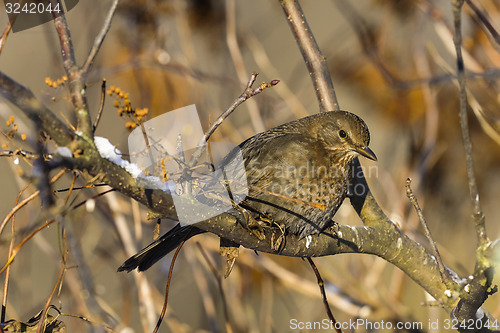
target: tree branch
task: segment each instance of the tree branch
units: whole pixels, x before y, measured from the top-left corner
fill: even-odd
[[[305,62],[315,90],[321,112],[328,111],[338,111],[340,109],[326,60],[319,48],[300,5],[297,0],[280,0],[280,4],[286,16],[289,25],[301,52]]]
[[[418,216],[419,220],[421,224],[424,229],[425,234],[431,246],[435,256],[440,272],[443,282],[447,284],[450,280],[450,276],[446,270],[440,254],[435,241],[431,234],[430,230],[427,223],[416,197],[413,192],[411,188],[411,180],[412,179],[408,178],[405,185],[406,189],[407,196],[414,208]]]
[[[364,177],[356,177],[352,185],[358,195],[351,197],[351,203],[361,217],[365,225],[355,227],[337,224],[322,234],[301,239],[293,235],[288,235],[280,255],[299,257],[314,257],[345,253],[362,253],[378,255],[401,269],[450,310],[454,300],[445,297],[444,292],[447,288],[442,282],[437,263],[429,253],[419,244],[411,240],[388,219],[380,208],[371,194]],[[28,109],[22,100],[14,99],[13,103],[19,102],[22,110],[31,118],[41,122],[41,125],[60,146],[70,144],[82,153],[74,158],[65,158],[64,163],[70,169],[86,170],[90,175],[97,177],[110,186],[123,194],[136,200],[166,218],[178,219],[172,197],[169,193],[158,189],[145,189],[141,181],[135,178],[120,166],[100,156],[94,144],[77,135],[71,142],[71,130],[42,105],[36,101],[29,90],[19,85],[14,85],[11,79],[0,73],[0,91],[5,95],[5,88],[11,86],[17,87],[15,94],[9,92],[8,96],[30,96],[32,101]],[[243,226],[247,223],[238,220],[240,215],[231,211],[195,224],[199,228],[240,244],[244,247],[258,251],[277,254],[271,243],[271,239],[276,239],[281,231],[268,228],[264,229],[265,239],[259,240]],[[180,197],[182,207],[198,207],[194,198]],[[363,173],[357,160],[354,175]],[[458,291],[459,285],[454,286]]]
[[[459,84],[460,96],[460,124],[466,160],[466,166],[471,203],[473,207],[473,214],[478,243],[483,245],[488,241],[486,232],[485,219],[480,203],[478,190],[475,175],[473,157],[473,149],[469,130],[467,114],[467,108],[468,104],[467,99],[465,70],[462,52],[461,14],[464,0],[452,0],[455,32],[454,33],[454,43],[457,56],[457,75]]]
[[[80,69],[76,63],[75,55],[70,32],[65,16],[62,12],[53,11],[54,23],[59,39],[64,68],[68,79],[70,96],[74,107],[78,124],[78,129],[82,134],[83,137],[89,142],[93,142],[93,129],[86,99],[86,88],[84,74]],[[50,0],[51,2],[52,8],[63,8],[59,0]]]
[[[240,105],[250,98],[260,93],[265,89],[277,85],[279,82],[279,80],[273,80],[269,83],[262,83],[258,88],[254,89],[252,87],[255,82],[258,73],[254,72],[249,79],[246,86],[245,90],[241,93],[239,97],[235,99],[231,105],[212,123],[198,143],[197,148],[194,153],[193,153],[188,165],[192,167],[198,163],[199,159],[205,150],[206,144],[211,136],[215,131],[230,114]]]
[[[2,72],[0,70],[0,96],[6,99],[19,108],[36,124],[40,124],[40,127],[55,141],[62,146],[67,146],[73,141],[74,133],[67,125],[58,118],[37,99],[30,90],[15,81]]]
[[[464,290],[461,295],[460,301],[451,313],[459,322],[466,321],[470,319],[486,321],[487,317],[480,308],[491,292],[491,287],[494,270],[494,263],[491,262],[491,254],[487,254],[491,245],[486,234],[485,219],[484,214],[481,208],[474,168],[473,155],[473,149],[468,126],[467,109],[468,104],[467,99],[465,69],[462,51],[461,14],[464,0],[452,0],[452,5],[454,21],[454,43],[457,56],[457,75],[459,84],[460,102],[460,124],[466,160],[466,168],[467,172],[470,196],[473,208],[474,225],[478,242],[478,247],[476,253],[476,265],[472,280]]]
[[[83,75],[86,76],[92,65],[94,60],[98,53],[104,40],[104,39],[108,32],[111,25],[112,20],[118,6],[120,0],[114,0],[109,10],[102,28],[99,33],[96,37],[93,45],[81,70]]]

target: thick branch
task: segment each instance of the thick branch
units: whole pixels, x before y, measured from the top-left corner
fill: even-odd
[[[63,122],[58,118],[37,99],[30,90],[15,81],[2,72],[0,72],[0,96],[6,99],[19,108],[36,124],[40,124],[40,127],[54,140],[60,145],[65,146],[69,145],[72,142],[74,135],[73,131]]]
[[[86,140],[92,143],[93,133],[93,127],[91,121],[85,94],[86,94],[86,88],[83,75],[76,63],[73,45],[69,28],[64,14],[53,11],[54,23],[59,39],[64,68],[68,78],[70,95],[76,112],[76,116],[78,123],[78,129]],[[59,0],[51,0],[52,6],[54,8],[63,8]]]
[[[305,16],[300,5],[297,0],[280,0],[280,4],[287,18],[287,20],[301,52],[305,62],[316,92],[321,112],[328,111],[336,111],[340,110],[333,84],[327,64],[326,60],[319,48],[308,24]]]
[[[364,218],[370,226],[359,226],[355,227],[337,224],[322,234],[301,239],[293,235],[287,235],[283,249],[278,254],[296,257],[311,257],[324,256],[342,253],[358,253],[373,254],[381,257],[398,267],[419,284],[450,311],[456,300],[444,295],[446,289],[460,290],[460,285],[452,281],[449,286],[443,284],[438,265],[433,257],[419,244],[410,239],[380,211],[377,216],[374,212],[374,207],[373,197],[367,195],[370,191],[366,191],[362,195],[352,198],[353,205],[372,206],[371,210],[362,208]],[[122,168],[107,160],[95,156],[89,160],[79,159],[76,168],[85,169],[92,175],[103,175],[103,181],[124,194],[137,200],[163,216],[176,219],[176,215],[173,200],[169,194],[160,190],[146,190],[137,184],[136,180]],[[245,221],[238,221],[240,214],[233,212],[228,212],[195,224],[199,228],[241,245],[247,248],[262,252],[277,254],[271,240],[276,239],[282,234],[275,228],[264,228],[265,239],[261,240],[248,232]],[[192,199],[184,197],[178,199],[183,200],[177,207],[181,206],[185,209],[194,208],[192,213],[184,211],[183,214],[199,214],[199,203]],[[363,177],[354,185],[368,189]],[[361,170],[359,164],[357,172]],[[380,214],[384,216],[382,220]]]

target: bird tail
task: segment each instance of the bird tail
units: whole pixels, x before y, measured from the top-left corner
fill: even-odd
[[[184,241],[198,234],[206,232],[198,228],[189,225],[181,227],[179,223],[175,227],[133,256],[126,260],[118,269],[118,271],[125,271],[129,272],[137,268],[140,271],[144,271],[150,268],[154,264],[170,252],[175,249]]]

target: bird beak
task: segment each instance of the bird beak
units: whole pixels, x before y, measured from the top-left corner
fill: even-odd
[[[353,150],[365,157],[372,160],[377,161],[377,158],[375,154],[369,147],[365,146],[366,147],[353,147]]]

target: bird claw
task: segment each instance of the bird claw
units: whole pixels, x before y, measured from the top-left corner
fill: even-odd
[[[226,263],[224,273],[224,278],[227,278],[230,274],[234,266],[236,260],[239,255],[239,244],[223,238],[221,238],[220,241],[220,248],[219,252],[221,256],[225,256],[226,258]]]
[[[279,254],[280,253],[281,253],[284,248],[286,241],[285,234],[285,230],[284,226],[273,222],[273,224],[277,226],[280,230],[280,232],[279,236],[275,239],[276,232],[272,232],[271,243],[271,248]]]
[[[236,260],[237,256],[235,257],[231,257],[227,256],[226,261],[226,263],[224,273],[224,278],[226,279],[230,274],[231,273]]]
[[[241,212],[244,218],[245,224],[244,226],[247,230],[261,241],[265,240],[265,234],[263,228],[266,224],[264,222],[256,220],[245,208],[238,206],[239,211]]]
[[[263,229],[263,225],[265,225],[265,223],[259,221],[253,218],[250,218],[254,221],[249,222],[247,225],[250,232],[261,241],[263,241],[265,238],[265,234]]]
[[[338,239],[340,238],[339,236],[339,232],[340,228],[338,223],[334,221],[331,222],[333,222],[332,229],[335,237]]]

